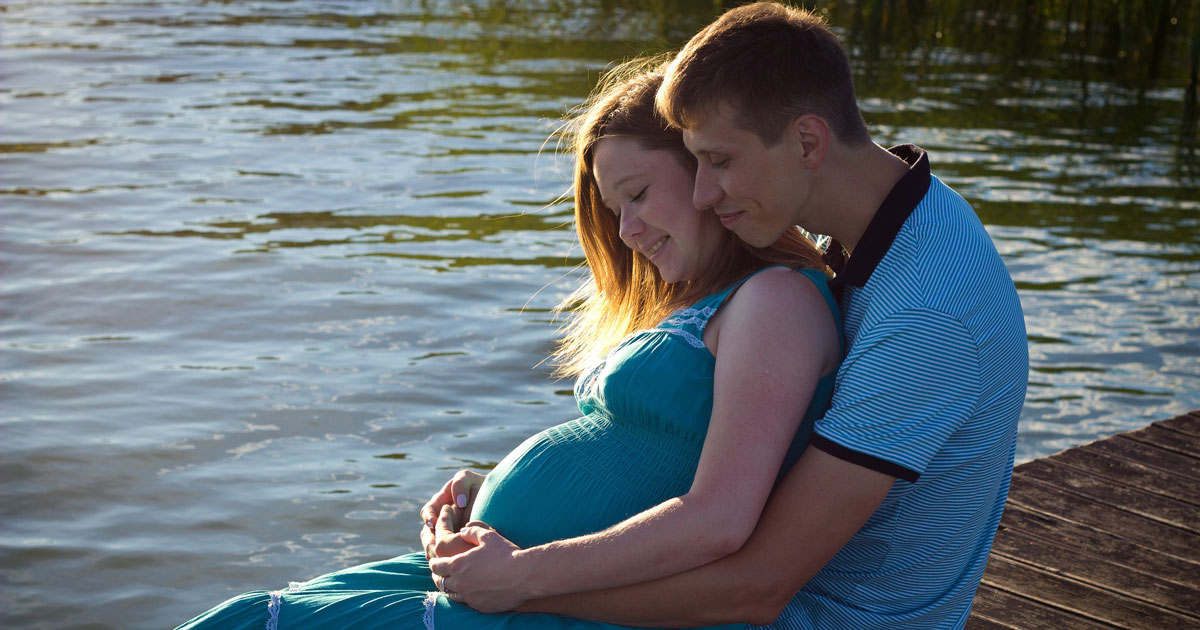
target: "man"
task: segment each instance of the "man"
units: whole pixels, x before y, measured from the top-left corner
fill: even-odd
[[[816,423],[810,446],[772,494],[751,539],[738,552],[694,570],[647,584],[528,602],[522,608],[632,625],[687,626],[743,621],[790,628],[962,628],[981,577],[1009,487],[1018,418],[1026,387],[1028,359],[1023,317],[1013,283],[984,228],[966,202],[932,175],[926,152],[908,144],[887,151],[872,142],[857,108],[847,56],[822,20],[810,13],[767,2],[732,9],[691,39],[672,62],[657,100],[662,115],[684,130],[685,143],[699,161],[694,196],[698,209],[715,212],[726,227],[753,245],[769,245],[791,224],[832,237],[850,256],[834,283],[841,296],[848,346],[829,411]],[[475,543],[498,534],[474,531]]]

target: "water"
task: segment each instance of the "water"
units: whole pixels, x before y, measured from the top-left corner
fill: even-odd
[[[569,383],[551,381],[542,360],[555,334],[547,311],[580,280],[568,205],[555,200],[568,184],[570,162],[542,144],[558,117],[583,97],[600,69],[613,58],[677,45],[713,15],[686,2],[621,1],[325,2],[317,0],[242,2],[61,0],[0,3],[0,566],[0,625],[8,629],[170,627],[229,595],[417,549],[418,505],[456,468],[487,469],[526,435],[573,416]],[[881,17],[854,5],[830,5],[857,62],[862,106],[880,142],[918,142],[930,151],[936,173],[975,203],[1017,281],[1027,316],[1033,366],[1017,456],[1023,461],[1200,406],[1200,206],[1195,169],[1195,117],[1185,113],[1184,15],[1172,26],[1157,73],[1068,46],[1075,31],[1049,15],[1034,30],[1032,53],[1013,54],[1014,23],[941,2],[941,15]]]

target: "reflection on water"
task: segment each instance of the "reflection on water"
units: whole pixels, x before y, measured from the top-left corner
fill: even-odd
[[[250,220],[220,220],[208,222],[195,228],[160,231],[146,230],[131,230],[110,234],[176,238],[194,237],[216,239],[236,239],[253,242],[251,247],[239,249],[236,253],[269,252],[281,248],[324,247],[357,244],[383,244],[389,246],[389,251],[364,255],[408,257],[424,260],[446,260],[456,264],[533,264],[550,267],[562,266],[575,267],[584,262],[580,254],[525,258],[506,245],[523,232],[535,239],[537,232],[549,230],[561,231],[570,228],[571,221],[568,209],[562,212],[546,212],[494,216],[485,214],[463,217],[396,215],[358,215],[327,212],[268,213]],[[403,244],[432,243],[457,252],[459,241],[469,243],[492,242],[502,249],[502,256],[493,258],[474,258],[459,255],[405,254]],[[457,191],[413,196],[418,198],[441,197],[454,199],[484,195],[488,191]],[[297,240],[270,238],[276,232],[297,234]]]
[[[417,0],[208,2],[55,0],[0,3],[0,394],[4,627],[110,628],[171,626],[223,597],[416,548],[416,506],[456,468],[488,469],[525,436],[574,413],[568,384],[549,381],[542,360],[554,336],[549,311],[582,277],[564,191],[571,164],[544,139],[612,59],[675,47],[728,3],[675,0]],[[915,142],[930,150],[936,172],[976,206],[1015,277],[1026,310],[1033,367],[1018,449],[1024,460],[1200,406],[1200,269],[1195,90],[1198,2],[882,1],[820,4],[853,52],[863,110],[880,142]]]

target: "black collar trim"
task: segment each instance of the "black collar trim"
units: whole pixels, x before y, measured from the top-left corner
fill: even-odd
[[[831,283],[831,287],[840,295],[843,285],[862,287],[866,284],[875,268],[886,254],[904,223],[927,193],[931,182],[931,173],[927,152],[913,144],[902,144],[887,150],[909,164],[910,169],[894,186],[877,210],[842,271]]]

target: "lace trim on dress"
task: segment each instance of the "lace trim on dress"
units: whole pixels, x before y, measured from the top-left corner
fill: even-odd
[[[660,328],[659,331],[680,337],[686,341],[691,347],[698,349],[705,349],[706,347],[701,339],[682,329],[668,328]]]
[[[714,307],[703,307],[699,309],[688,307],[677,311],[671,316],[664,320],[663,324],[669,324],[674,326],[695,325],[702,333],[710,318],[718,310]]]
[[[282,590],[278,590],[270,593],[270,599],[268,605],[269,618],[265,626],[265,630],[278,630],[278,620],[281,604]]]
[[[677,311],[671,316],[666,319],[657,327],[653,330],[664,332],[681,337],[693,348],[702,349],[706,348],[701,338],[680,327],[690,325],[695,326],[699,333],[702,334],[708,322],[717,309],[713,307],[703,307],[698,309],[689,307]]]
[[[432,591],[426,593],[423,603],[425,608],[422,619],[426,630],[435,630],[434,623],[434,612],[437,600],[438,593]]]
[[[279,615],[282,603],[282,597],[284,593],[302,584],[301,582],[289,582],[288,588],[274,591],[270,593],[270,598],[268,605],[269,618],[265,626],[265,630],[278,630]]]

